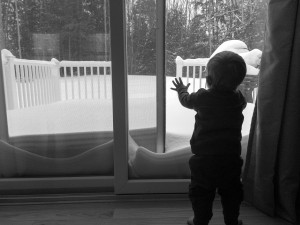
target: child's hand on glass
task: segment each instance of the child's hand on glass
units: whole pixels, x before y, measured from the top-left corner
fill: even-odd
[[[178,92],[183,90],[186,91],[187,91],[188,87],[189,89],[190,83],[186,84],[188,85],[184,85],[180,77],[179,76],[179,81],[176,77],[172,82],[174,84],[175,88],[172,88],[170,89]]]

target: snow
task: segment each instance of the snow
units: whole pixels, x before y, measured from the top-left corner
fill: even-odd
[[[100,131],[113,131],[112,103],[111,94],[111,82],[108,78],[107,89],[109,94],[107,98],[93,99],[85,99],[65,100],[51,104],[21,109],[8,110],[8,116],[9,136],[15,136],[41,134],[53,134]],[[152,128],[156,126],[156,81],[155,76],[128,76],[128,92],[129,98],[128,102],[129,108],[129,130]],[[166,132],[174,135],[191,136],[193,129],[195,111],[182,107],[179,102],[175,91],[170,90],[172,83],[172,77],[167,77],[166,82]],[[244,112],[245,118],[242,131],[243,135],[248,135],[254,106],[249,103]],[[61,93],[65,94],[64,85],[64,80],[62,80],[62,89]]]

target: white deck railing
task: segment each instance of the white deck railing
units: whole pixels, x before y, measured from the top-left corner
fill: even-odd
[[[176,77],[186,78],[186,82],[192,84],[192,88],[193,92],[194,92],[201,87],[205,87],[205,82],[206,82],[205,78],[205,74],[204,72],[209,59],[209,58],[186,59],[184,60],[179,56],[177,56],[175,61],[176,63]]]
[[[100,93],[101,93],[105,99],[107,96],[107,79],[111,72],[111,62],[101,61],[59,61],[53,58],[50,62],[46,61],[19,59],[12,55],[10,51],[4,49],[1,51],[4,79],[5,98],[8,109],[24,108],[52,103],[63,100],[80,99],[93,99],[102,97]]]
[[[209,58],[186,59],[185,60],[183,59],[179,56],[177,56],[175,60],[176,64],[176,77],[178,77],[185,78],[187,83],[191,83],[193,92],[197,90],[201,87],[206,87],[206,81],[204,72],[207,64],[209,60]],[[240,86],[241,91],[244,93],[248,102],[255,102],[256,96],[257,98],[258,84],[258,74],[254,75],[247,74],[243,82]],[[189,80],[192,79],[192,81]]]
[[[4,49],[1,53],[2,53],[2,61],[4,76],[5,95],[7,107],[8,109],[23,108],[46,104],[52,103],[60,100],[59,75],[59,71],[57,65],[58,61],[54,59],[50,62],[46,61],[31,60],[19,59],[12,55],[8,50]]]
[[[2,61],[4,76],[4,85],[7,108],[10,109],[24,108],[52,103],[57,101],[79,99],[94,99],[107,98],[108,92],[108,86],[111,82],[111,62],[107,61],[59,61],[55,59],[49,61],[17,59],[10,51],[5,49],[1,51],[2,55]],[[181,57],[177,56],[176,61],[176,77],[181,77],[187,80],[185,81],[192,84],[192,91],[195,91],[201,87],[206,87],[205,70],[209,58],[187,59],[183,60]],[[257,81],[250,75],[243,84],[245,88],[249,88],[253,90],[253,86],[257,85]],[[256,87],[252,94],[254,100],[256,98],[257,88]]]
[[[60,75],[64,80],[62,89],[64,90],[63,96],[63,100],[78,99],[94,99],[107,98],[108,79],[110,79],[111,69],[111,61],[62,61],[59,63],[60,69]]]

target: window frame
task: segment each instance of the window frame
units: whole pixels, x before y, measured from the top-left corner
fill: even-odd
[[[44,193],[65,193],[65,190],[69,190],[70,192],[113,192],[114,188],[114,176],[70,176],[66,177],[35,177],[21,178],[16,177],[8,178],[0,178],[0,194],[21,194]],[[5,96],[4,83],[3,69],[2,58],[2,54],[0,54],[0,121],[0,140],[10,143],[8,128],[7,111]],[[5,47],[1,41],[0,44],[0,50],[4,49]]]
[[[114,184],[116,194],[161,193],[185,193],[188,191],[189,179],[129,179],[128,174],[128,106],[127,73],[126,35],[126,22],[125,14],[126,0],[110,0],[111,30],[112,82],[113,99],[114,143]],[[162,142],[164,150],[165,130],[165,81],[164,70],[165,64],[164,57],[165,51],[164,44],[165,2],[166,1],[156,0],[157,7],[157,43],[162,41],[156,47],[161,49],[157,51],[157,72],[158,79],[157,80],[157,114],[158,118],[157,123],[163,125],[157,129],[157,144],[159,152],[162,152]]]

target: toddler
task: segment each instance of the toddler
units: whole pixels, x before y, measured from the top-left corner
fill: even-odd
[[[189,197],[193,207],[194,216],[188,219],[187,223],[190,225],[208,225],[213,215],[212,210],[216,190],[220,196],[223,209],[224,220],[226,225],[241,225],[242,221],[238,220],[240,205],[243,199],[243,189],[241,181],[241,170],[243,163],[241,156],[241,131],[244,118],[242,112],[246,106],[246,101],[241,92],[237,89],[243,80],[246,74],[246,64],[242,57],[235,53],[228,51],[224,51],[217,54],[210,59],[207,65],[207,74],[206,81],[208,90],[201,88],[195,93],[189,94],[187,90],[190,84],[184,85],[181,78],[172,81],[175,87],[170,89],[177,91],[180,103],[185,107],[196,110],[194,130],[190,142],[191,148],[193,155],[190,159],[189,163],[191,174],[191,181],[189,187]]]

